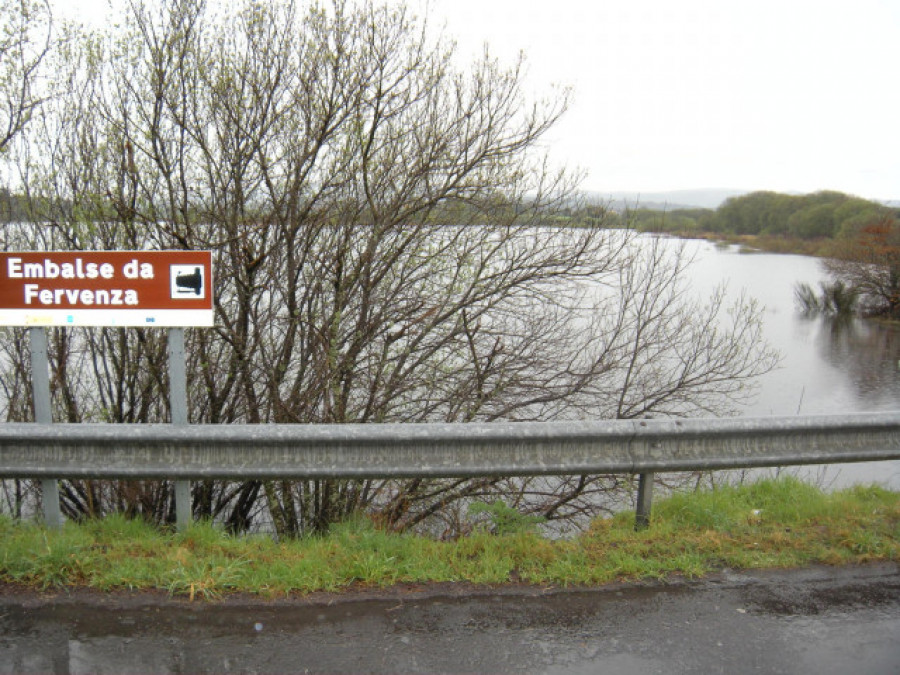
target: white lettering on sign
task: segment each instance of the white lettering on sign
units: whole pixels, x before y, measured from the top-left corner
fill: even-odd
[[[146,279],[154,279],[154,272],[152,264],[148,263],[140,263],[135,259],[127,263],[123,268],[123,273],[126,278],[131,279],[135,279],[139,278]]]
[[[133,289],[43,289],[37,284],[24,284],[24,301],[26,305],[36,304],[61,306],[92,305],[125,306],[136,306],[140,303],[137,292]]]
[[[69,279],[112,279],[115,275],[115,267],[109,263],[84,263],[81,258],[77,258],[71,263],[57,263],[46,258],[42,263],[23,263],[20,258],[8,258],[8,278],[39,278],[54,279],[58,278]],[[145,278],[152,278],[152,267],[151,265],[150,276]]]

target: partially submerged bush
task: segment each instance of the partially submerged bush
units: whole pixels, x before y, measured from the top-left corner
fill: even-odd
[[[821,282],[818,294],[809,284],[801,283],[795,287],[795,298],[802,312],[809,315],[823,314],[833,316],[850,316],[858,311],[860,294],[857,289],[839,279],[829,283]]]

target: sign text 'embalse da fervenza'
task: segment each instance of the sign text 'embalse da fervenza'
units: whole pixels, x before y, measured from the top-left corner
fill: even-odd
[[[25,283],[23,287],[24,293],[24,302],[27,306],[38,302],[46,306],[61,306],[66,304],[72,306],[84,305],[139,306],[138,292],[133,288],[111,288],[107,289],[43,287],[38,283]],[[7,259],[9,279],[102,279],[111,280],[116,278],[116,267],[110,263],[85,262],[80,257],[71,262],[58,263],[46,258],[40,263],[24,263],[21,258],[11,257]],[[136,259],[132,259],[121,268],[120,272],[122,280],[145,279],[154,279],[154,266],[149,263],[141,263]]]
[[[104,251],[97,252],[0,252],[0,325],[166,326],[212,326],[211,252],[205,251]]]

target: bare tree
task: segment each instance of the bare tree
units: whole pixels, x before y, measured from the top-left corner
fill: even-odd
[[[51,38],[50,10],[47,1],[21,0],[1,0],[0,5],[0,155],[4,152],[14,137],[21,132],[42,100],[37,81],[41,64],[50,49]]]
[[[684,253],[596,219],[582,227],[558,227],[552,216],[575,199],[576,177],[549,170],[538,144],[567,108],[566,92],[531,103],[522,93],[522,63],[506,68],[487,55],[462,71],[453,61],[453,48],[403,6],[342,3],[302,11],[292,2],[247,2],[218,14],[198,0],[176,0],[152,5],[134,1],[125,34],[81,40],[81,50],[68,57],[71,103],[48,109],[34,181],[48,196],[44,235],[73,248],[121,247],[211,248],[216,258],[216,328],[189,334],[191,422],[307,423],[538,420],[725,412],[775,360],[758,335],[759,313],[746,301],[727,309],[720,293],[701,303],[684,286]],[[264,510],[280,533],[320,529],[358,509],[375,514],[387,527],[412,527],[464,501],[506,494],[553,518],[591,511],[590,499],[604,478],[577,477],[549,484],[497,480],[203,483],[195,488],[195,511],[246,529]],[[166,419],[164,351],[159,334],[87,330],[60,344],[58,378],[73,390],[57,389],[58,408],[71,418],[145,422]],[[72,505],[106,500],[110,509],[143,500],[142,496],[72,490]],[[169,493],[155,491],[140,511],[170,519]]]
[[[47,1],[17,0],[0,0],[0,159],[5,159],[12,141],[21,134],[44,99],[38,81],[41,66],[51,47],[51,14]],[[7,420],[23,419],[31,413],[29,403],[31,394],[27,355],[23,351],[24,330],[12,328],[0,343],[0,414]],[[3,501],[12,514],[20,516],[28,494],[34,492],[24,481],[2,481]],[[9,224],[0,246],[11,247],[21,241],[19,227]],[[10,195],[7,185],[0,185],[6,196]]]

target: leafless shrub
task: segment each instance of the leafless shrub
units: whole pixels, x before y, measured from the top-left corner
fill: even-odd
[[[135,2],[122,33],[69,40],[55,77],[65,84],[29,134],[35,154],[18,160],[28,171],[33,199],[32,245],[76,249],[131,248],[207,248],[214,251],[216,328],[188,334],[190,419],[194,423],[348,423],[578,419],[725,413],[748,392],[754,377],[772,367],[775,357],[759,337],[759,313],[749,301],[726,308],[721,291],[702,301],[686,285],[684,252],[594,219],[583,228],[552,227],[551,215],[572,202],[577,177],[548,169],[538,144],[567,107],[566,92],[532,103],[523,96],[521,63],[506,68],[487,55],[462,72],[453,64],[453,49],[402,6],[343,3],[302,11],[293,2],[245,3],[219,16],[196,0],[177,0],[156,6]],[[289,535],[322,528],[354,511],[367,510],[388,527],[405,529],[452,512],[454,505],[498,495],[554,520],[604,509],[596,497],[619,488],[616,477],[578,476],[559,480],[476,480],[203,482],[194,486],[194,513],[221,519],[237,530],[251,527],[263,504],[278,533]],[[152,331],[56,330],[51,350],[56,416],[69,421],[159,422],[168,418],[163,336]],[[170,491],[70,483],[64,497],[69,515],[136,508],[161,520],[171,519]],[[7,417],[25,419],[27,387],[14,334],[3,339],[7,367],[19,377],[6,393]]]

